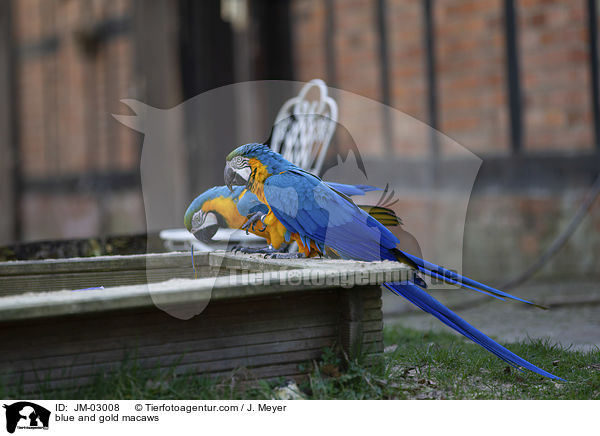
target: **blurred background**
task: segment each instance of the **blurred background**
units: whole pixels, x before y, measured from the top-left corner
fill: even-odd
[[[277,0],[3,0],[0,7],[0,246],[37,241],[145,234],[146,224],[140,181],[140,157],[144,136],[120,124],[110,114],[132,112],[118,100],[129,97],[158,108],[170,108],[205,91],[237,82],[268,79],[305,81],[321,77],[328,85],[384,103],[441,131],[483,160],[469,204],[464,234],[464,272],[482,279],[496,279],[522,272],[565,230],[600,172],[600,124],[598,54],[598,6],[596,0]],[[592,206],[562,250],[537,273],[539,278],[597,276],[600,272],[600,208]],[[366,114],[347,111],[343,116],[362,125],[366,136],[373,138],[374,146],[361,150],[363,158],[388,164],[404,159],[396,148],[394,126],[383,113]],[[401,196],[397,211],[408,228],[422,226],[425,212],[418,202]],[[439,148],[433,135],[412,147],[411,161],[418,167],[438,158]],[[219,150],[220,162],[204,162],[202,181],[222,184],[222,158],[236,143]],[[191,200],[195,194],[210,186],[180,186],[182,197]],[[194,155],[181,149],[181,159]]]

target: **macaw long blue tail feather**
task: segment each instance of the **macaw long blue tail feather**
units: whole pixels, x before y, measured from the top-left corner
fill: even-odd
[[[424,311],[431,314],[447,325],[483,347],[516,368],[520,367],[528,369],[536,373],[549,378],[559,380],[564,380],[530,363],[499,344],[484,334],[468,323],[423,290],[414,284],[409,282],[403,282],[399,283],[384,283],[384,286],[396,294],[402,296]]]
[[[533,305],[547,310],[547,307],[542,306],[520,298],[500,290],[491,287],[459,274],[453,271],[449,270],[420,258],[402,251],[403,255],[416,264],[420,271],[429,275],[432,271],[445,279],[450,279],[467,288],[482,291],[484,290],[495,295]]]
[[[505,299],[499,296],[477,288],[458,282],[446,277],[444,277],[437,273],[420,267],[420,271],[434,278],[438,278],[448,283],[459,286],[464,287],[500,300],[505,302]]]

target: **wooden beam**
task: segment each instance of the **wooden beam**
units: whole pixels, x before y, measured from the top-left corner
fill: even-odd
[[[19,185],[15,136],[16,130],[14,84],[14,76],[13,72],[14,66],[13,60],[11,6],[11,1],[2,1],[0,5],[0,205],[2,205],[2,217],[0,221],[0,246],[17,240],[19,231],[18,200],[18,191]]]
[[[518,38],[518,24],[516,4],[513,0],[504,0],[504,27],[506,46],[506,62],[507,86],[510,121],[510,133],[512,152],[515,154],[522,152],[523,139],[524,135],[523,131],[522,108],[522,98],[520,80]]]
[[[128,310],[154,307],[156,298],[165,299],[165,304],[187,305],[210,298],[211,302],[292,294],[314,290],[357,287],[364,294],[369,294],[385,281],[402,281],[410,271],[402,264],[387,262],[362,262],[322,259],[300,259],[293,263],[289,260],[264,259],[255,255],[235,255],[223,252],[212,252],[196,256],[196,267],[203,278],[194,279],[189,256],[185,253],[173,253],[127,256],[105,256],[94,258],[78,258],[54,260],[0,263],[0,322],[90,313],[112,310]],[[344,321],[353,322],[362,317],[357,301],[351,299],[344,303]],[[94,286],[106,286],[104,290],[71,291]],[[356,335],[352,333],[347,344],[351,344]]]
[[[383,104],[382,111],[384,142],[384,147],[387,153],[391,155],[393,151],[393,141],[394,137],[393,126],[390,113],[391,109],[391,94],[390,73],[389,58],[388,35],[386,19],[387,17],[387,7],[386,0],[377,0],[376,5],[376,20],[375,24],[378,31],[379,42],[378,47],[381,93],[381,100]]]
[[[337,76],[336,55],[334,39],[335,37],[336,26],[334,4],[333,0],[325,0],[325,30],[324,35],[325,55],[327,82],[329,86],[335,87],[337,83]]]
[[[600,93],[598,57],[598,45],[597,40],[598,36],[597,13],[597,9],[596,0],[587,0],[588,26],[589,63],[590,70],[591,84],[590,94],[592,106],[592,117],[595,148],[600,150]]]
[[[146,104],[161,108],[170,107],[180,103],[181,95],[180,76],[177,58],[178,49],[177,28],[177,10],[174,3],[167,0],[136,0],[134,4],[135,10],[133,22],[133,34],[135,41],[136,66],[138,77],[141,81],[142,95]]]
[[[187,181],[187,165],[182,111],[168,109],[181,103],[181,77],[178,59],[178,20],[176,3],[166,0],[136,0],[134,4],[133,32],[136,60],[137,95],[129,96],[140,100],[147,106],[146,127],[144,142],[144,159],[140,153],[142,185],[146,215],[147,231],[153,231],[180,225],[181,215],[189,200]]]
[[[424,0],[423,5],[424,36],[423,34],[425,49],[425,62],[427,89],[427,105],[428,121],[430,128],[430,137],[431,171],[431,180],[436,187],[439,182],[439,171],[440,151],[439,136],[438,106],[439,106],[437,85],[435,31],[434,12],[434,0]]]

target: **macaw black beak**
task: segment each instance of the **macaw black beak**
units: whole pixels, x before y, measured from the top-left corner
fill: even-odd
[[[224,171],[224,179],[225,183],[229,189],[229,190],[233,192],[232,186],[244,186],[247,184],[247,180],[246,180],[232,168],[230,167],[229,162],[227,162]]]
[[[209,243],[210,242],[217,231],[219,226],[217,224],[213,224],[199,229],[193,233],[194,237],[200,241],[201,242],[205,243]]]
[[[233,191],[232,187],[235,179],[236,174],[234,170],[229,166],[229,163],[226,163],[224,170],[224,179],[225,183],[231,192],[232,191]]]
[[[194,214],[190,231],[198,241],[205,243],[209,243],[219,228],[219,219],[214,212],[204,212],[200,210]]]

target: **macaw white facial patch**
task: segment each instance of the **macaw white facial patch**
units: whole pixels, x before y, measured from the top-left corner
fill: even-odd
[[[248,166],[242,168],[233,170],[243,179],[243,180],[248,181],[250,177],[252,169]]]
[[[210,212],[206,214],[204,221],[200,229],[208,227],[213,225],[217,225],[219,223],[215,214],[211,212]]]

